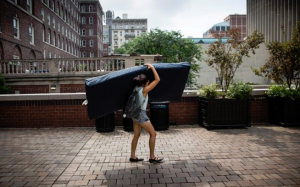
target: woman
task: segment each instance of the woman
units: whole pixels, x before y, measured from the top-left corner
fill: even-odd
[[[150,136],[149,141],[150,154],[149,161],[151,163],[157,163],[161,162],[164,158],[159,158],[155,156],[154,152],[156,137],[156,133],[146,113],[146,109],[148,101],[148,92],[149,92],[158,84],[160,80],[159,76],[154,67],[150,64],[145,64],[149,70],[150,69],[151,69],[154,75],[155,80],[150,83],[150,82],[146,75],[142,74],[134,78],[134,82],[135,82],[137,86],[135,88],[136,90],[140,89],[141,90],[137,93],[142,95],[138,98],[141,98],[140,102],[142,111],[137,118],[132,118],[133,122],[134,138],[133,136],[131,147],[131,154],[130,161],[133,162],[143,161],[144,159],[137,158],[135,154],[136,149],[138,141],[141,131],[141,127],[142,127],[148,132]],[[142,89],[139,88],[142,87]]]

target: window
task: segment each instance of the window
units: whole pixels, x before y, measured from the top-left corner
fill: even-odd
[[[29,28],[29,38],[30,44],[34,44],[34,29],[31,25]]]
[[[81,8],[81,12],[85,12],[85,6],[84,4]]]
[[[86,40],[82,40],[82,47],[86,47]]]
[[[120,36],[122,36],[122,31],[120,31]]]
[[[54,58],[56,58],[57,57],[55,51],[54,54]]]
[[[82,57],[86,57],[87,56],[85,51],[84,53],[83,51],[82,56]]]
[[[52,20],[53,26],[54,29],[55,27],[55,20],[54,16]]]
[[[57,45],[58,43],[57,47],[60,48],[60,38],[58,34],[58,36]]]
[[[54,12],[54,1],[52,0],[51,3],[51,8]]]
[[[90,36],[94,35],[93,29],[89,29],[89,34]]]
[[[20,38],[19,29],[19,19],[17,18],[13,18],[13,28],[14,38]]]
[[[86,17],[82,17],[82,24],[86,24]]]
[[[60,23],[58,21],[58,30],[60,33]]]
[[[220,27],[218,26],[216,26],[216,31],[220,31]]]
[[[114,40],[114,44],[117,45],[118,44],[118,40]]]
[[[67,37],[68,36],[67,27],[65,30],[65,36]]]
[[[46,52],[44,48],[43,50],[43,57],[45,60],[46,56]]]
[[[49,30],[48,35],[48,42],[50,45],[51,39],[51,35]]]
[[[90,57],[94,57],[94,52],[90,52]]]
[[[89,12],[93,12],[93,6],[91,4],[89,7]]]
[[[89,17],[89,24],[93,24],[93,17]]]
[[[62,36],[64,33],[64,26],[62,24]]]
[[[27,0],[27,11],[30,13],[32,13],[32,0]]]
[[[50,60],[51,58],[52,54],[51,56],[51,51],[49,51],[49,56]]]
[[[61,48],[63,51],[64,44],[63,40],[65,39],[62,39],[61,44]]]
[[[53,38],[53,43],[52,43],[55,47],[56,45],[56,38],[54,33]]]
[[[42,33],[42,37],[44,43],[45,41],[45,29],[43,29]]]
[[[44,10],[42,9],[41,11],[42,21],[44,21]]]
[[[50,25],[50,15],[49,14],[47,15],[48,25]]]
[[[128,24],[126,24],[125,27],[125,29],[128,29]]]
[[[90,47],[94,47],[94,41],[92,40],[90,40]]]
[[[221,31],[225,31],[225,26],[221,26]]]
[[[86,30],[84,29],[82,29],[82,36],[85,36],[86,34]]]

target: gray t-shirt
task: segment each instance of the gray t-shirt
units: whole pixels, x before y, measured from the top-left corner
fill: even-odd
[[[139,104],[141,105],[142,104],[141,108],[142,110],[146,110],[148,101],[148,92],[145,99],[144,97],[143,94],[143,88],[144,90],[143,86],[141,90],[139,86],[137,86],[136,85],[135,90],[140,90],[138,91],[139,97]],[[145,100],[145,103],[144,101]]]

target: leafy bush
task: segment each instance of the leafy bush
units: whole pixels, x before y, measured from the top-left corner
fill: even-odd
[[[9,94],[10,90],[6,85],[5,80],[5,79],[0,72],[0,94]]]
[[[218,97],[219,94],[217,90],[217,85],[215,84],[209,84],[211,85],[206,85],[199,89],[198,91],[198,95],[199,95],[207,99],[213,99],[217,97]]]
[[[252,92],[253,88],[248,84],[242,81],[236,80],[235,79],[231,85],[230,85],[228,89],[227,96],[231,98],[240,100],[245,99],[247,99],[251,97],[252,96]]]
[[[295,89],[288,89],[287,83],[282,85],[271,85],[268,90],[267,95],[272,98],[280,98],[278,97],[285,98],[289,98],[293,100],[296,99],[300,99],[300,90],[299,88]]]

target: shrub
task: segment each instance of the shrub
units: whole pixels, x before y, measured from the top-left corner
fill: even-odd
[[[198,94],[199,95],[207,99],[213,99],[217,97],[218,97],[219,94],[217,90],[217,85],[215,84],[209,84],[211,85],[206,85],[199,89]]]
[[[5,79],[1,73],[0,74],[0,94],[9,94],[10,90],[6,85]]]
[[[230,85],[228,89],[227,96],[231,98],[240,100],[245,99],[247,99],[251,97],[252,96],[252,92],[253,88],[248,84],[242,81],[236,80],[235,79],[231,85]]]
[[[288,89],[288,88],[287,84],[279,85],[274,84],[276,85],[271,85],[267,93],[268,96],[272,98],[289,98],[293,100],[296,99],[300,99],[300,90],[299,88],[295,89]]]

